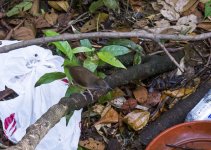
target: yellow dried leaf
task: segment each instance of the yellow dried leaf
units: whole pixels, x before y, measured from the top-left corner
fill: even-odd
[[[102,124],[103,122],[103,124],[116,123],[118,122],[118,113],[112,108],[110,108],[107,112],[99,121],[95,123],[95,125],[100,124]]]
[[[188,95],[192,93],[194,93],[192,92],[196,89],[194,88],[179,88],[181,89],[173,90],[174,91],[168,90],[164,91],[164,95],[165,94],[169,96],[178,98],[181,97]]]
[[[108,14],[104,13],[99,13],[99,14],[95,16],[95,17],[84,24],[81,28],[81,32],[87,32],[97,29],[97,26],[101,23],[105,22],[108,18],[109,17]]]
[[[53,8],[59,11],[63,11],[63,10],[67,12],[67,11],[69,7],[69,5],[67,1],[48,1],[48,4]]]
[[[150,114],[148,111],[134,110],[134,111],[126,115],[123,119],[124,122],[126,123],[132,128],[136,131],[140,130],[141,129],[147,124],[149,120]]]

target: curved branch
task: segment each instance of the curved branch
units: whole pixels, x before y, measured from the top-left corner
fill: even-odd
[[[78,39],[95,38],[124,38],[137,37],[145,39],[149,39],[157,41],[160,40],[172,40],[183,41],[181,40],[190,41],[203,40],[211,37],[211,32],[198,35],[194,36],[184,35],[174,35],[160,34],[150,33],[143,30],[136,30],[138,31],[126,32],[93,32],[89,33],[71,34],[63,34],[58,36],[50,37],[37,38],[37,39],[23,41],[18,43],[13,44],[1,47],[0,48],[0,53],[5,53],[15,49],[24,47],[32,45],[37,45],[46,43],[50,42],[59,41]]]

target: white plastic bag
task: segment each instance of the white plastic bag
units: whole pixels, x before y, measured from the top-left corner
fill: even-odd
[[[38,46],[27,46],[29,47],[22,48],[6,53],[0,54],[0,91],[4,90],[6,86],[14,90],[19,96],[13,99],[6,101],[0,101],[0,118],[2,122],[5,135],[13,142],[16,143],[22,139],[26,132],[26,128],[30,125],[36,122],[41,116],[43,114],[53,105],[59,102],[60,98],[64,97],[68,85],[64,81],[60,80],[47,84],[45,84],[35,88],[34,86],[36,82],[40,77],[46,73],[53,72],[63,72],[62,63],[63,65],[63,58],[59,56],[53,56],[51,51]],[[81,110],[75,111],[69,122],[68,126],[66,126],[66,120],[64,116],[47,134],[41,141],[36,148],[38,150],[76,150],[77,148],[81,130],[79,125],[81,120]],[[2,41],[2,45],[0,46],[12,44],[18,41]]]

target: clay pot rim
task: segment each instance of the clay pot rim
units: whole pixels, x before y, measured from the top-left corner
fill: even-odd
[[[177,128],[180,128],[182,126],[186,126],[195,124],[199,124],[203,123],[207,124],[207,123],[211,125],[211,120],[200,120],[196,121],[186,122],[179,124],[175,125],[163,131],[152,140],[148,145],[145,150],[150,150],[149,148],[153,146],[160,138],[160,137]]]

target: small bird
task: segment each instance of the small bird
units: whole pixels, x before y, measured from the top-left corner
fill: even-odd
[[[80,66],[68,66],[69,71],[72,77],[74,82],[79,85],[88,89],[94,89],[92,90],[102,89],[106,89],[110,88],[108,84],[102,79],[93,74],[92,72],[85,68]]]

